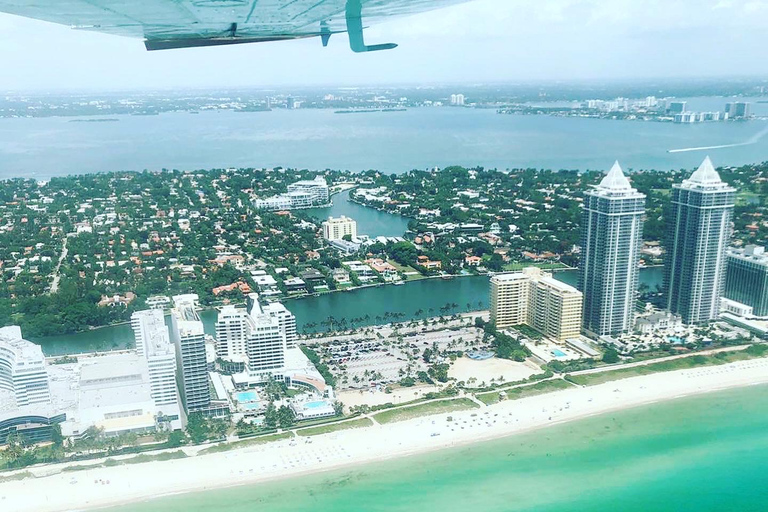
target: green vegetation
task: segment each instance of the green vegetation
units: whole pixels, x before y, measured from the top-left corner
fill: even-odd
[[[627,368],[619,368],[602,372],[580,375],[567,375],[566,379],[578,385],[589,386],[622,379],[662,372],[701,367],[721,365],[733,362],[763,357],[768,353],[768,345],[754,345],[745,350],[729,352],[722,352],[712,355],[694,355],[686,357]]]
[[[407,420],[423,416],[459,411],[478,408],[478,404],[467,398],[458,398],[456,399],[444,400],[428,402],[418,405],[387,410],[376,414],[373,419],[382,424]]]
[[[335,386],[335,379],[327,365],[323,363],[321,358],[315,351],[301,343],[300,348],[305,355],[314,365],[323,377],[326,383],[331,386]]]
[[[285,433],[274,434],[263,436],[255,437],[240,441],[220,443],[201,450],[198,454],[201,455],[224,452],[250,446],[255,446],[287,439],[292,438],[293,434],[289,432],[283,432]]]
[[[619,363],[620,359],[618,351],[614,347],[609,347],[604,353],[602,359],[603,363],[612,364]]]
[[[8,475],[6,476],[0,475],[0,484],[5,482],[22,480],[28,478],[34,478],[33,474],[27,471],[22,471],[24,472],[19,472],[12,475]]]
[[[492,392],[477,394],[476,398],[488,405],[496,403],[500,401],[500,393],[505,391],[508,400],[514,400],[548,393],[572,387],[572,384],[561,379],[554,379],[540,382],[532,385],[497,390]]]
[[[485,330],[487,334],[493,337],[493,344],[497,357],[504,359],[510,359],[519,362],[523,362],[531,353],[529,349],[523,345],[517,340],[508,335],[496,330],[492,324],[485,324]]]
[[[199,444],[211,440],[217,440],[225,438],[230,427],[229,421],[221,418],[208,418],[196,413],[189,414],[186,430],[189,437],[194,444]]]
[[[368,427],[373,425],[372,421],[368,418],[362,418],[350,421],[338,422],[326,425],[322,425],[315,427],[302,428],[296,431],[296,434],[300,436],[311,436],[335,432],[344,430],[362,428]]]

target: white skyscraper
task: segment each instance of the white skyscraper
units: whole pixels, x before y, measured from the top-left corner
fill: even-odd
[[[585,193],[583,208],[580,272],[580,288],[583,293],[583,322],[586,330],[598,335],[618,334],[633,329],[635,302],[639,276],[639,255],[642,244],[643,221],[646,196],[633,188],[617,162],[597,187]]]
[[[219,358],[230,361],[245,356],[247,352],[247,340],[249,333],[248,312],[244,309],[239,309],[232,305],[228,305],[223,307],[219,313],[215,327],[216,333],[216,353]]]
[[[295,347],[297,338],[295,316],[281,304],[276,303],[260,306],[258,294],[250,294],[248,298],[248,309],[240,309],[230,306],[224,307],[219,315],[216,326],[216,346],[217,356],[225,360],[232,361],[242,360],[246,362],[246,369],[251,376],[266,380],[283,369],[285,365],[285,353],[287,349]]]
[[[161,422],[166,423],[173,429],[179,429],[183,427],[179,393],[176,380],[177,366],[176,350],[170,339],[168,328],[165,323],[163,310],[151,310],[135,312],[131,318],[131,322],[135,337],[138,354],[146,360],[149,373],[151,396],[155,404],[162,415]]]
[[[187,412],[192,412],[208,407],[210,403],[210,396],[205,347],[205,336],[202,322],[195,309],[195,303],[196,295],[181,295],[173,297],[174,307],[171,314],[172,323],[171,338],[176,348],[177,371],[183,403]]]
[[[278,302],[273,302],[262,307],[264,312],[273,317],[277,318],[281,331],[284,335],[287,349],[296,348],[298,336],[297,335],[296,318],[284,305]]]
[[[664,286],[666,293],[667,307],[670,312],[679,314],[687,324],[706,322],[717,318],[724,289],[727,260],[727,248],[731,232],[731,224],[736,190],[721,180],[708,156],[691,177],[680,184],[673,185],[670,218],[667,225],[666,257]]]
[[[20,327],[16,326],[0,327],[0,405],[4,394],[10,399],[10,406],[21,407],[34,404],[42,404],[50,402],[50,391],[45,359],[40,346],[23,339]]]

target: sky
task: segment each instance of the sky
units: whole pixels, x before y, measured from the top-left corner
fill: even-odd
[[[219,87],[251,87],[321,85],[356,85],[434,83],[472,83],[564,80],[601,80],[674,77],[767,76],[768,0],[475,0],[462,4],[375,25],[366,31],[367,43],[395,42],[401,45],[396,50],[364,54],[352,54],[343,35],[334,35],[328,48],[323,48],[318,39],[153,52],[146,52],[140,40],[69,29],[65,26],[0,14],[0,90],[105,90]]]

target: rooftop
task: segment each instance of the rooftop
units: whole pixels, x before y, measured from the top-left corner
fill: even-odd
[[[624,174],[617,160],[612,167],[606,176],[602,180],[599,187],[610,190],[631,190],[632,188],[630,183]]]
[[[689,178],[685,180],[679,185],[674,185],[674,187],[707,191],[732,191],[736,190],[721,180],[720,176],[714,167],[709,157],[706,157],[700,166]]]

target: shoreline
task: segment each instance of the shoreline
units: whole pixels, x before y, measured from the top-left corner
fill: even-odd
[[[768,358],[736,362],[721,366],[689,369],[630,378],[589,387],[574,387],[550,393],[463,411],[421,417],[405,421],[318,435],[310,438],[299,437],[217,453],[160,462],[104,467],[73,472],[60,472],[66,465],[27,468],[38,477],[0,483],[0,504],[18,512],[33,511],[45,512],[102,508],[173,495],[261,483],[319,473],[499,439],[595,416],[681,398],[741,387],[768,384]],[[97,484],[101,480],[111,484]]]

